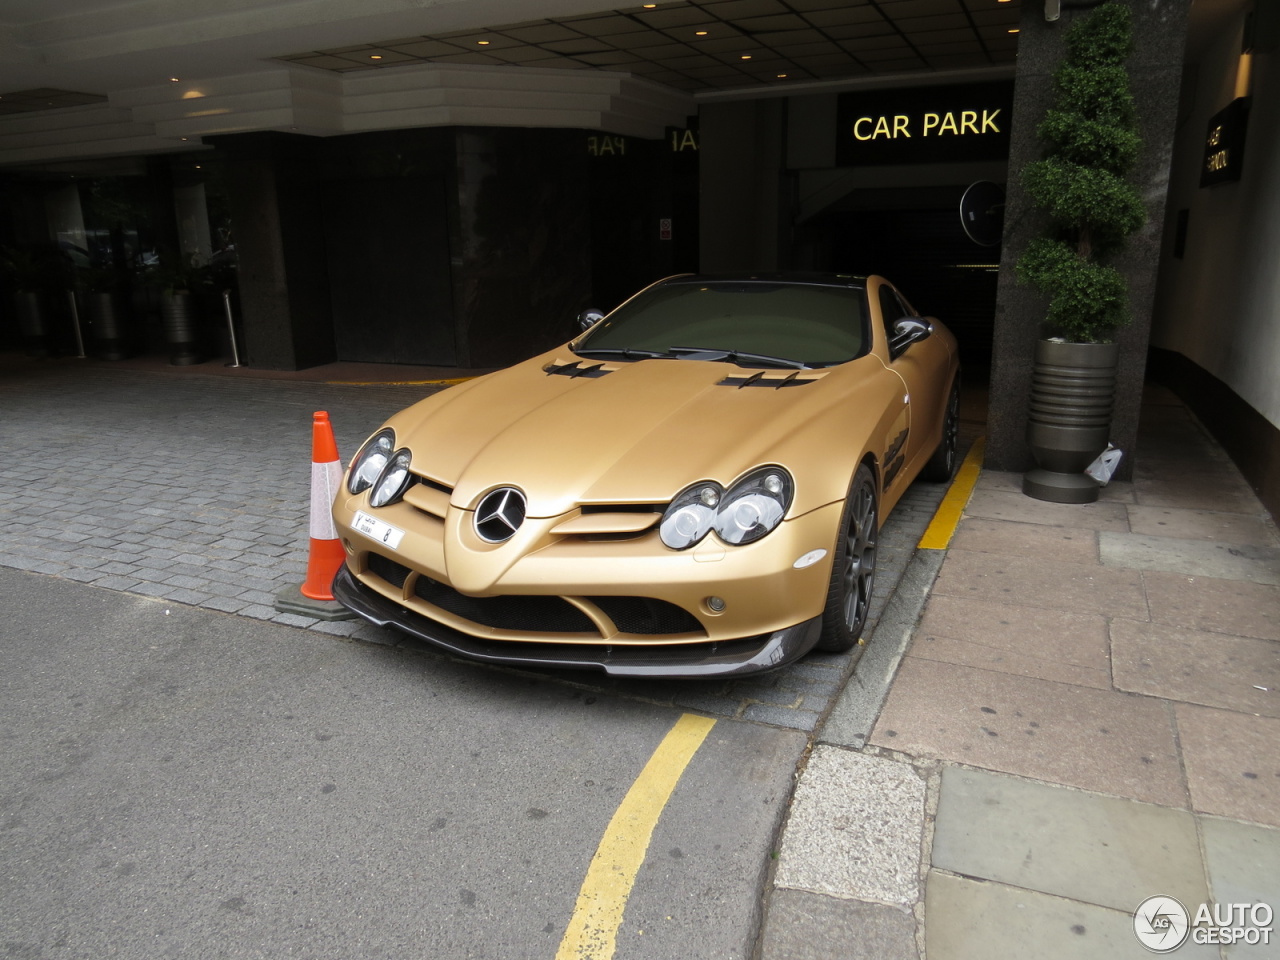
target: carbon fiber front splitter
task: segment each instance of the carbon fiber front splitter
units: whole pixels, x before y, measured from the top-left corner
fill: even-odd
[[[768,634],[726,642],[641,646],[631,645],[526,643],[484,640],[430,620],[362,585],[344,565],[338,572],[332,588],[335,598],[354,613],[377,626],[392,626],[412,636],[463,657],[486,662],[542,668],[598,670],[613,676],[689,678],[742,676],[771,670],[793,661],[812,650],[819,638],[822,622],[820,617]]]

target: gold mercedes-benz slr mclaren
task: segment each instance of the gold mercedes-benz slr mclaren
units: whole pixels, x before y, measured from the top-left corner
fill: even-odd
[[[945,482],[955,469],[959,414],[959,369],[955,339],[937,320],[921,317],[889,282],[877,276],[676,277],[650,285],[607,315],[584,313],[585,332],[563,346],[507,369],[452,387],[394,415],[365,443],[350,465],[332,511],[347,558],[332,587],[341,603],[374,624],[391,625],[462,656],[490,662],[598,670],[625,676],[729,676],[769,670],[816,650],[846,651],[859,640],[871,604],[879,525],[915,477]]]

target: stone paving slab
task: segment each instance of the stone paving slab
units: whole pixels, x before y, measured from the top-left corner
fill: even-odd
[[[925,909],[927,917],[926,936],[928,960],[1148,960],[1153,956],[1134,937],[1132,911],[1113,910],[993,882],[981,882],[933,870],[928,877]],[[1180,960],[1219,960],[1218,948],[1186,943],[1174,954]]]
[[[920,774],[908,764],[818,744],[797,787],[781,846],[775,881],[776,886],[886,904],[910,905],[917,900],[925,807],[926,785]]]
[[[1200,822],[1212,896],[1219,903],[1265,903],[1280,911],[1280,829],[1203,816]],[[1276,937],[1276,953],[1280,953],[1280,937]]]
[[[1184,809],[1188,802],[1168,705],[1150,698],[924,660],[907,655],[871,737],[871,743],[915,756],[946,760]]]
[[[953,873],[989,880],[1128,912],[1150,895],[1172,895],[1185,904],[1205,902],[1208,892],[1195,821],[1190,812],[1087,793],[986,772],[948,766],[943,769],[932,850],[932,865]]]
[[[1109,567],[1162,571],[1275,585],[1280,583],[1280,548],[1269,546],[1235,545],[1226,543],[1109,532],[1100,533],[1099,548],[1102,563]]]
[[[1145,535],[1262,546],[1278,546],[1274,524],[1264,515],[1248,515],[1209,510],[1180,509],[1140,505],[1133,505],[1128,511],[1131,532]]]
[[[1188,704],[1176,704],[1175,714],[1193,808],[1201,812],[1280,827],[1280,753],[1275,748],[1280,742],[1280,720]]]
[[[774,892],[770,901],[768,920],[764,928],[760,956],[790,960],[884,960],[919,960],[915,936],[916,922],[910,911],[898,907],[861,902],[794,890],[781,889]]]
[[[1074,563],[1093,563],[1098,561],[1097,534],[1094,530],[1043,524],[973,517],[966,520],[950,543],[952,549],[1016,556],[1039,558],[1047,556]]]
[[[1051,557],[1011,557],[953,549],[949,553],[933,589],[936,595],[1004,602],[1076,613],[1146,619],[1147,607],[1140,572],[1091,564],[1059,562]]]
[[[913,657],[1107,690],[1111,688],[1110,655],[1106,617],[1027,607],[1011,609],[1009,604],[944,596],[932,596],[920,622],[910,651]]]
[[[1192,576],[1146,571],[1143,576],[1152,621],[1207,631],[1280,641],[1280,588],[1270,585],[1220,579],[1199,575]]]
[[[988,482],[985,472],[965,512],[966,516],[1006,521],[1037,524],[1079,530],[1089,529],[1129,532],[1128,519],[1124,503],[1101,499],[1096,503],[1085,505],[1069,505],[1049,503],[1032,499],[1017,491],[999,488]]]
[[[1280,717],[1280,642],[1189,630],[1165,625],[1116,619],[1110,627],[1115,688],[1156,697],[1272,717]]]

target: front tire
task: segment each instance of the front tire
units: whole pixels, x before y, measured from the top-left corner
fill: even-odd
[[[822,618],[822,632],[815,649],[827,652],[846,652],[856,645],[865,627],[870,607],[876,566],[878,533],[878,493],[874,476],[867,464],[861,464],[856,471],[847,496],[836,540],[830,584]]]

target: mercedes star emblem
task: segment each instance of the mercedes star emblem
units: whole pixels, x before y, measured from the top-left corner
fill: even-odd
[[[489,543],[501,543],[511,538],[524,522],[526,505],[524,497],[517,489],[505,487],[493,491],[485,496],[480,502],[474,515],[474,524],[477,535],[483,540]]]

